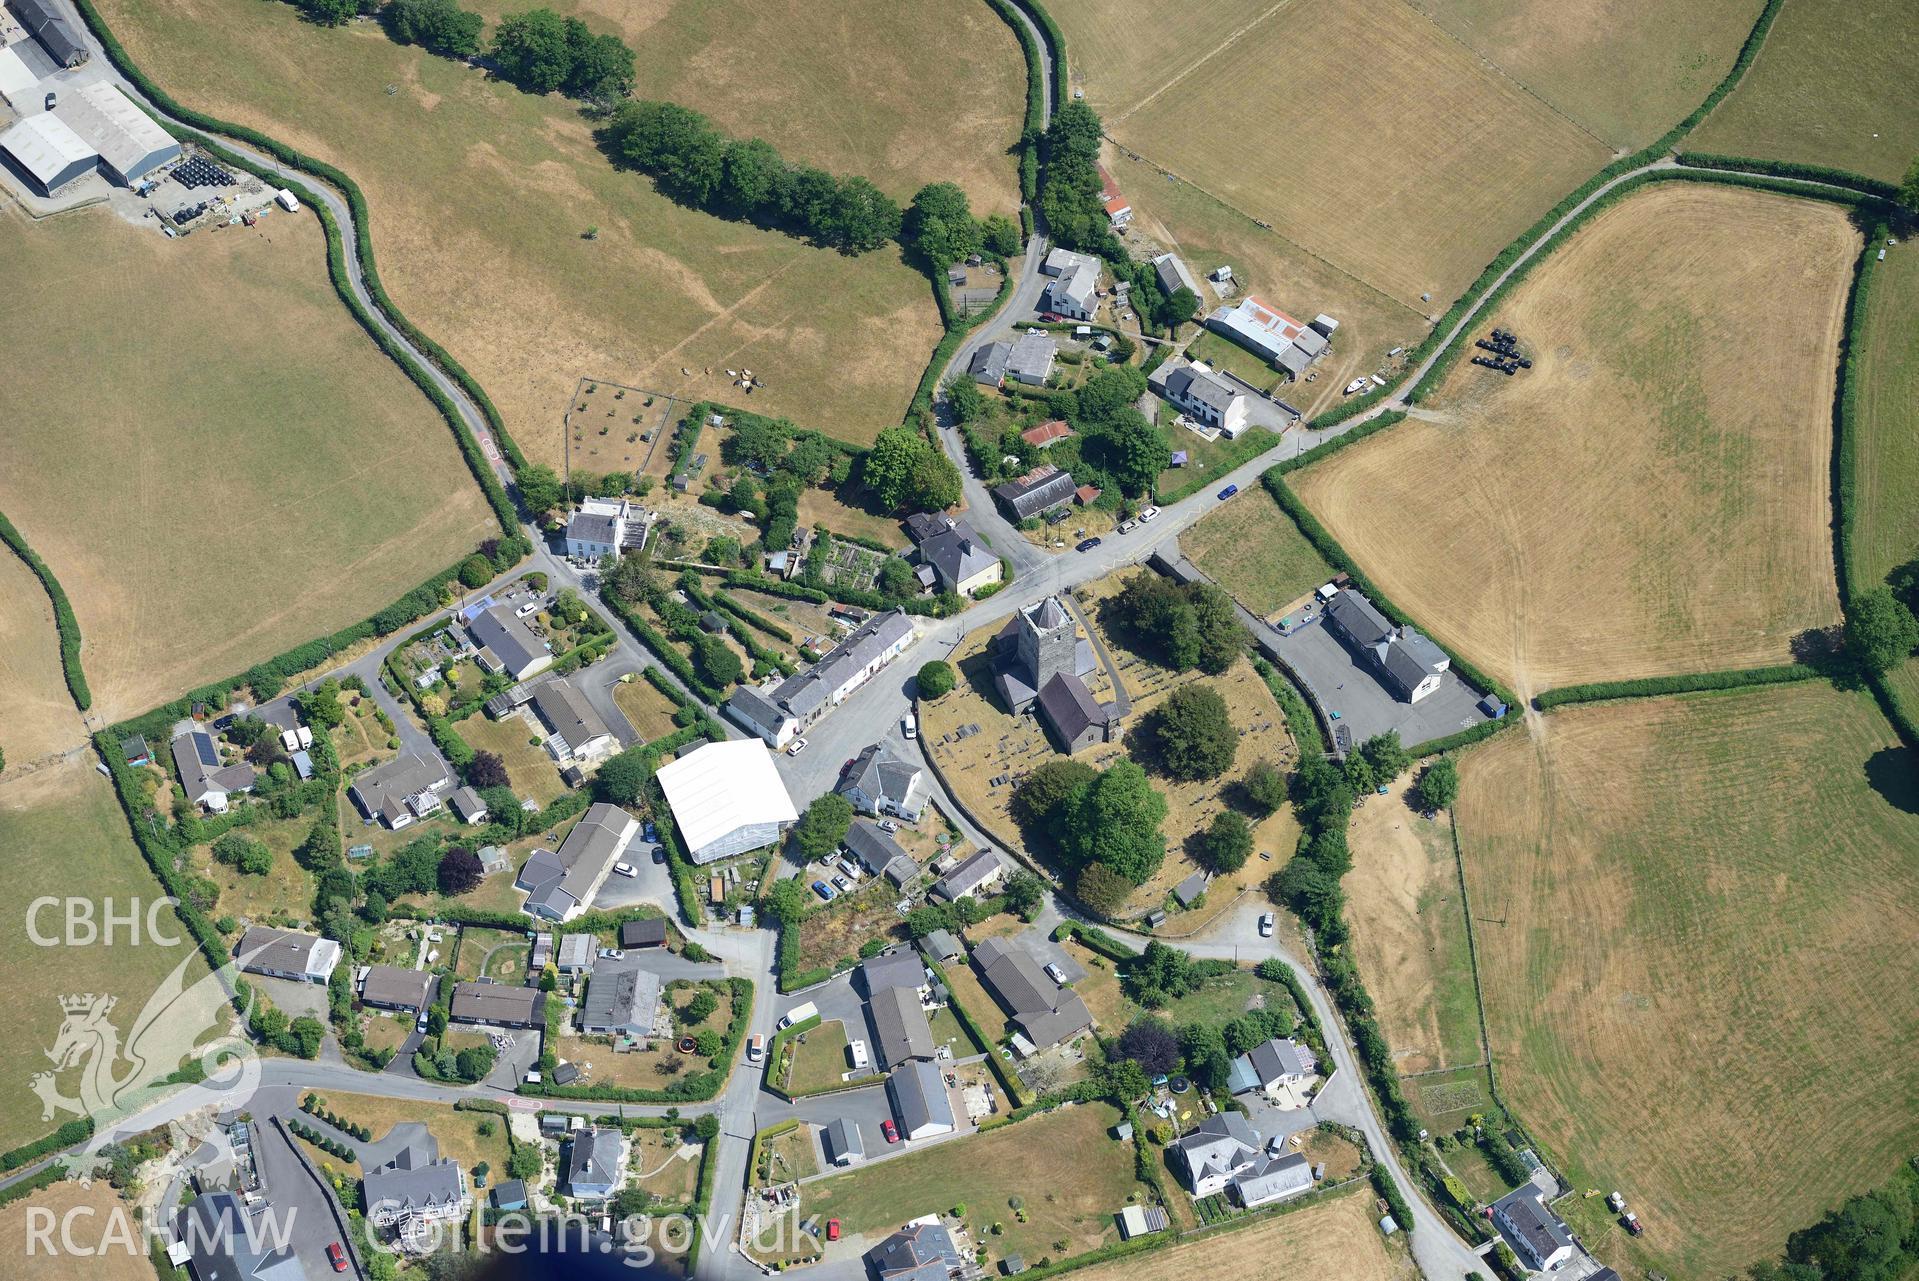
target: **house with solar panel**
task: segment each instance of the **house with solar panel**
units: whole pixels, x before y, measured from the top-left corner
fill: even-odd
[[[214,738],[204,730],[195,729],[175,737],[171,744],[171,754],[184,796],[189,804],[211,813],[224,813],[228,808],[228,798],[232,795],[252,791],[257,777],[252,767],[239,760],[231,764],[224,762]]]

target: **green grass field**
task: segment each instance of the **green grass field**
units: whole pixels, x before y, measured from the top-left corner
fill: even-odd
[[[836,1019],[805,1033],[803,1045],[796,1042],[792,1064],[785,1083],[788,1090],[799,1095],[837,1087],[850,1069],[848,1054],[849,1039],[844,1024]]]
[[[1739,85],[1690,136],[1684,145],[1696,150],[1832,166],[1896,184],[1919,151],[1919,95],[1912,91],[1913,67],[1919,60],[1919,23],[1905,0],[1868,0],[1851,4],[1786,0],[1760,52]]]
[[[134,58],[181,102],[253,126],[346,169],[365,190],[382,277],[399,307],[450,350],[488,391],[528,456],[557,464],[563,456],[562,415],[580,378],[605,379],[690,401],[743,399],[725,370],[749,367],[765,385],[743,403],[860,441],[898,422],[940,330],[927,282],[890,248],[854,258],[674,204],[641,175],[615,171],[593,144],[590,122],[565,100],[529,96],[470,67],[395,44],[370,23],[325,30],[304,22],[293,7],[242,0],[108,0],[102,10]],[[646,78],[675,82],[674,98],[716,112],[729,93],[786,93],[781,111],[801,119],[840,82],[802,82],[740,66],[698,77],[669,60],[654,67],[653,37],[636,35]],[[856,139],[884,138],[889,118],[910,107],[851,95],[835,111],[864,102]],[[965,91],[937,68],[922,70],[920,94],[948,105]],[[811,22],[787,22],[783,33],[794,50],[810,49]],[[818,158],[850,166],[858,147],[833,153],[822,129]],[[1017,118],[1009,118],[992,160],[1017,137]],[[206,31],[221,31],[220,58],[205,57]],[[935,177],[930,157],[898,172]],[[857,80],[862,66],[837,68]]]
[[[0,211],[0,320],[35,339],[17,350],[0,387],[0,507],[62,579],[86,638],[83,660],[101,716],[124,717],[368,616],[499,532],[442,416],[349,316],[329,284],[322,231],[313,215],[276,213],[252,229],[223,227],[171,241],[98,209],[35,223],[11,209]]]
[[[98,1066],[118,1078],[135,1071],[123,1057],[110,1063],[94,1056],[97,1041],[81,1041],[71,1067],[59,1071],[46,1052],[54,1048],[64,1020],[61,999],[90,993],[113,997],[115,1005],[105,1018],[122,1038],[129,1038],[148,999],[176,969],[188,989],[210,973],[173,911],[162,906],[154,918],[160,929],[179,940],[169,947],[146,934],[147,909],[164,894],[133,844],[111,785],[82,760],[0,783],[0,883],[5,883],[9,927],[0,933],[0,970],[13,994],[7,1049],[0,1057],[0,1149],[9,1149],[53,1131],[74,1116],[59,1111],[47,1118],[30,1082],[38,1072],[56,1071],[55,1083],[65,1096],[80,1096],[83,1075]],[[43,909],[29,921],[27,906],[42,897],[87,899],[96,924],[103,924],[110,900],[115,915],[140,914],[140,939],[130,941],[126,925],[119,925],[111,946],[66,933],[61,906]],[[122,1051],[141,1049],[146,1057],[141,1084],[183,1067],[182,1056],[205,1026],[184,1005],[158,1027],[165,1045],[120,1043]],[[42,947],[30,937],[29,926],[56,945]]]
[[[1457,813],[1500,1091],[1578,1188],[1622,1189],[1647,1228],[1637,1241],[1610,1227],[1587,1240],[1616,1269],[1645,1266],[1676,1276],[1728,1276],[1779,1253],[1788,1234],[1884,1179],[1919,1146],[1919,1113],[1903,1104],[1919,1091],[1919,1058],[1909,1051],[1919,1028],[1919,956],[1911,945],[1919,929],[1919,771],[1869,696],[1810,682],[1747,693],[1615,703],[1568,709],[1467,752]]]
[[[1864,315],[1858,350],[1860,384],[1856,405],[1855,518],[1853,552],[1857,591],[1879,583],[1891,569],[1919,557],[1919,435],[1912,427],[1919,418],[1919,252],[1904,244],[1888,248],[1886,260],[1875,263],[1873,284]],[[1912,659],[1890,677],[1890,684],[1910,715],[1919,717],[1919,659]]]
[[[1118,1110],[1105,1103],[1078,1104],[983,1134],[803,1185],[803,1213],[840,1217],[845,1231],[878,1237],[923,1214],[947,1213],[964,1204],[966,1222],[998,1258],[1018,1254],[1030,1261],[1045,1255],[1060,1259],[1118,1239],[1115,1217],[1135,1192],[1133,1149],[1107,1132],[1122,1119]],[[1022,1199],[1028,1221],[1018,1222],[1008,1202],[1015,1197]],[[1005,1231],[996,1237],[983,1230],[998,1221]]]
[[[1181,548],[1191,560],[1252,612],[1266,617],[1331,578],[1333,571],[1264,489],[1255,485],[1211,513],[1181,536]]]

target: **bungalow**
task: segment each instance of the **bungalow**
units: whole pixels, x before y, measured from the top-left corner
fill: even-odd
[[[235,956],[241,971],[272,977],[326,984],[341,958],[342,948],[337,941],[320,936],[257,926],[247,928],[235,950]]]
[[[998,340],[982,345],[974,351],[968,366],[969,375],[980,384],[997,388],[1002,384],[1006,376],[1013,345],[1010,341]]]
[[[582,1008],[581,1029],[589,1034],[622,1035],[645,1039],[656,1035],[662,991],[661,977],[628,961],[624,963],[602,963],[594,967]]]
[[[1054,508],[1067,505],[1073,500],[1077,487],[1071,474],[1049,463],[1039,465],[1020,477],[994,488],[993,495],[1011,520],[1021,521],[1036,517]]]
[[[552,667],[554,658],[547,646],[516,613],[512,604],[499,604],[478,612],[467,623],[468,636],[478,651],[480,665],[490,671],[505,672],[510,679],[519,681]]]
[[[549,732],[544,748],[558,762],[596,760],[618,749],[618,740],[598,713],[591,707],[583,693],[565,678],[550,681],[533,691],[531,703],[541,722]]]
[[[1567,1225],[1546,1204],[1538,1187],[1529,1181],[1495,1201],[1490,1208],[1492,1220],[1525,1263],[1534,1270],[1547,1271],[1570,1259],[1575,1251]]]
[[[437,756],[431,760],[412,754],[404,754],[391,761],[357,775],[348,794],[366,817],[380,821],[393,830],[399,830],[438,811],[442,807],[441,795],[455,785],[451,773]]]
[[[822,1129],[821,1136],[822,1148],[829,1164],[841,1167],[848,1166],[864,1160],[865,1156],[863,1140],[857,1123],[843,1116],[836,1119]]]
[[[563,1180],[569,1196],[581,1200],[604,1200],[612,1196],[622,1182],[621,1170],[625,1157],[625,1140],[618,1129],[595,1128],[573,1132],[569,1143]]]
[[[174,1237],[190,1249],[192,1275],[199,1281],[307,1281],[308,1273],[287,1238],[265,1214],[255,1223],[240,1195],[230,1190],[209,1191],[175,1213]]]
[[[461,823],[468,825],[478,825],[484,823],[488,815],[488,806],[475,790],[468,786],[460,786],[447,797],[447,806]]]
[[[916,623],[903,610],[896,609],[874,615],[855,628],[844,640],[813,665],[768,690],[740,686],[729,699],[726,707],[738,722],[774,748],[781,748],[839,704],[909,647],[917,637]]]
[[[838,791],[857,811],[876,817],[890,814],[914,823],[920,818],[925,803],[924,772],[919,767],[896,756],[883,744],[876,743],[868,746],[856,757]]]
[[[364,1005],[416,1013],[426,1005],[435,981],[432,973],[387,965],[372,965],[367,967],[360,981],[361,1000]]]
[[[1061,986],[1047,975],[1029,949],[1004,939],[988,939],[975,949],[972,960],[984,984],[1010,1015],[1012,1023],[1036,1050],[1044,1050],[1080,1036],[1092,1030],[1095,1020],[1079,995],[1070,988]]]
[[[1229,1076],[1229,1091],[1236,1095],[1258,1091],[1272,1095],[1287,1087],[1296,1088],[1306,1085],[1317,1073],[1317,1061],[1310,1048],[1290,1039],[1275,1038],[1254,1047],[1233,1061]]]
[[[936,1216],[929,1215],[908,1224],[888,1237],[866,1255],[866,1261],[876,1281],[943,1281],[960,1276],[967,1266],[951,1235]]]
[[[242,762],[224,766],[215,740],[206,732],[198,729],[176,736],[171,742],[171,754],[188,804],[216,813],[226,812],[230,794],[251,792],[257,776],[251,767]]]
[[[930,1061],[930,1055],[925,1059],[907,1063],[891,1073],[887,1080],[886,1089],[902,1137],[913,1140],[952,1133],[957,1127],[954,1113],[938,1067]]]
[[[535,988],[480,981],[457,983],[454,989],[449,1012],[452,1021],[493,1027],[544,1028],[546,993]]]
[[[1006,355],[1004,374],[1025,386],[1043,386],[1051,376],[1057,353],[1057,342],[1042,331],[1032,331],[1022,335],[1012,343]]]
[[[864,820],[856,820],[850,825],[844,842],[846,850],[872,875],[883,875],[896,886],[903,886],[919,873],[919,864],[886,833]]]
[[[528,894],[521,909],[539,919],[567,921],[583,912],[640,830],[638,821],[617,806],[600,802],[590,807],[556,851],[537,850],[522,867],[514,886]]]
[[[1236,438],[1248,425],[1249,397],[1205,365],[1183,364],[1166,364],[1149,376],[1149,388],[1169,403],[1204,425],[1216,428],[1228,438]]]
[[[1257,1157],[1243,1170],[1233,1176],[1230,1186],[1233,1199],[1246,1209],[1253,1209],[1293,1197],[1311,1189],[1314,1182],[1311,1163],[1301,1153],[1290,1153],[1283,1155],[1268,1154]]]
[[[912,950],[896,949],[865,959],[858,968],[858,975],[863,988],[870,998],[891,988],[903,988],[923,997],[930,985],[930,977],[920,957]]]
[[[1239,1112],[1227,1110],[1202,1120],[1192,1131],[1167,1145],[1172,1163],[1195,1199],[1214,1195],[1225,1190],[1237,1175],[1251,1169],[1260,1159],[1260,1136]]]
[[[893,986],[882,988],[870,997],[867,1008],[875,1039],[874,1044],[881,1067],[892,1069],[917,1061],[929,1061],[935,1056],[936,1048],[928,1018],[917,990],[911,987]]]
[[[930,893],[949,902],[967,898],[977,898],[999,886],[1007,875],[1007,865],[991,848],[984,848],[944,875],[933,886]]]

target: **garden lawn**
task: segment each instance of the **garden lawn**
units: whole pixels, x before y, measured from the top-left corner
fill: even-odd
[[[849,1040],[846,1028],[840,1020],[823,1023],[794,1039],[793,1060],[787,1075],[786,1086],[789,1093],[799,1095],[837,1088],[850,1068],[848,1052]]]
[[[1208,514],[1180,537],[1180,546],[1190,560],[1248,610],[1262,617],[1270,617],[1332,577],[1333,571],[1263,487],[1251,487]]]

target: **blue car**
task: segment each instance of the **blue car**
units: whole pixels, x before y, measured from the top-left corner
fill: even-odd
[[[811,887],[823,900],[831,902],[837,895],[837,891],[824,880],[815,880]]]
[[[1217,494],[1217,498],[1222,501],[1229,499],[1237,493],[1239,487],[1235,484],[1227,486]]]

